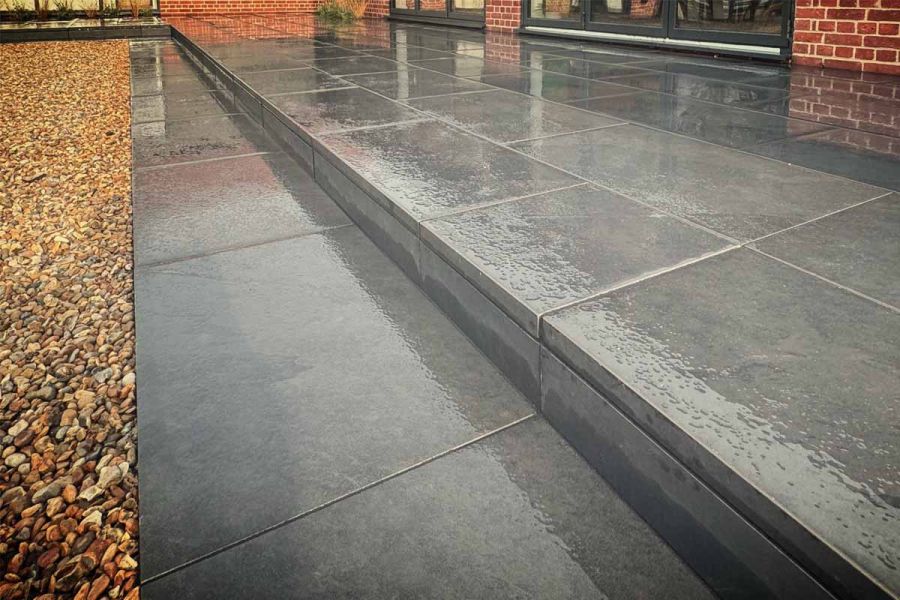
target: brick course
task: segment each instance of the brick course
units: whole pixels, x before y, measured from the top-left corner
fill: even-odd
[[[900,75],[900,0],[796,0],[796,7],[792,50],[793,64]]]

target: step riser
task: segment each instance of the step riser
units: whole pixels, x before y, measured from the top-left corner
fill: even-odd
[[[553,352],[519,326],[452,266],[437,255],[419,235],[387,210],[377,192],[337,156],[303,131],[288,125],[291,120],[232,77],[226,69],[174,28],[172,37],[186,48],[194,60],[205,67],[265,129],[274,135],[351,218],[431,298],[536,407],[542,411],[550,422],[722,598],[835,598],[819,582],[719,495],[573,371]],[[879,597],[849,584],[856,593],[838,597]],[[820,573],[822,577],[835,577],[837,570]],[[837,583],[829,583],[832,589],[847,589]]]

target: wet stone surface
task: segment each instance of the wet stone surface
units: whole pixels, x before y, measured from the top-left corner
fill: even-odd
[[[149,122],[182,120],[203,117],[221,116],[240,112],[235,106],[230,93],[217,91],[198,94],[178,95],[156,95],[135,97],[132,102],[132,122],[136,124]]]
[[[519,324],[534,336],[538,335],[538,316],[542,313],[653,273],[725,248],[728,244],[725,240],[607,191],[585,185],[464,213],[457,216],[425,222],[423,236],[473,281],[482,282],[486,294],[517,318]]]
[[[900,561],[900,481],[896,394],[900,386],[900,323],[896,313],[748,250],[736,250],[552,315],[546,321],[551,348],[581,365],[584,356],[591,359],[588,376],[608,387],[612,378],[626,384],[646,404],[677,426],[670,442],[683,435],[710,451],[747,481],[774,498],[803,525],[892,586],[900,584],[899,572],[891,567]]]
[[[425,118],[423,114],[412,110],[360,88],[345,88],[307,93],[280,95],[271,98],[272,104],[302,127],[311,133],[318,134],[383,125],[420,118]]]
[[[348,83],[340,79],[311,68],[284,70],[241,74],[240,78],[255,91],[263,96],[286,93],[299,92],[348,87]]]
[[[620,403],[633,402],[626,412],[760,530],[812,573],[845,596],[880,586],[898,590],[894,198],[884,195],[898,188],[897,78],[390,22],[331,29],[318,27],[309,17],[210,17],[207,21],[184,18],[192,38],[222,58],[269,64],[284,58],[315,65],[323,77],[295,73],[299,87],[271,75],[256,78],[257,90],[291,115],[280,133],[295,130],[315,143],[317,177],[338,192],[370,234],[520,384],[508,361],[523,358],[536,377],[538,336],[566,363]],[[336,574],[327,554],[339,551],[306,528],[267,555],[275,565],[305,557],[284,581],[310,590]],[[422,556],[362,552],[354,589],[378,595],[430,589],[400,568]],[[258,551],[191,572],[215,589],[220,584],[243,595],[242,567],[256,564]],[[513,582],[539,590],[543,576],[519,578],[494,551],[478,553]],[[230,287],[221,297],[221,315],[252,292]],[[232,277],[222,277],[217,262],[197,285],[234,285]],[[564,416],[583,443],[593,430],[578,414]],[[304,93],[336,81],[324,77],[326,70],[359,87]],[[767,575],[798,571],[794,563],[755,563]],[[184,79],[167,75],[146,89],[155,93]],[[749,248],[709,256],[733,243],[754,242]],[[560,312],[544,312],[585,296],[593,298]],[[224,205],[243,206],[244,194],[225,195]],[[735,540],[719,522],[710,535]],[[780,559],[779,549],[744,556]],[[658,469],[650,486],[668,486]],[[569,589],[594,593],[573,578]],[[609,388],[609,371],[626,380]],[[255,234],[252,221],[234,235]],[[639,584],[629,589],[639,597],[646,589]],[[552,559],[567,574],[569,562]]]
[[[295,162],[283,154],[279,153],[175,166],[136,173],[134,198],[136,261],[138,265],[199,255],[236,247],[322,230],[350,223],[346,217]]]
[[[772,161],[759,160],[750,155],[632,125],[625,125],[593,131],[560,136],[516,145],[520,150],[669,213],[687,218],[737,240],[748,241],[881,195],[885,190]]]
[[[289,597],[302,588],[305,597],[335,597],[335,579],[341,580],[340,593],[350,597],[486,598],[548,597],[557,598],[660,597],[691,600],[712,599],[712,594],[584,462],[543,420],[533,419],[398,478],[144,588],[143,598],[153,600],[172,597],[203,598],[210,594],[234,598]],[[263,582],[253,580],[261,568],[283,575]]]
[[[532,409],[404,275],[357,229],[353,227],[137,270],[138,332],[142,341],[137,363],[146,390],[140,416],[142,478],[146,478],[142,519],[145,532],[143,576],[148,577],[265,528],[530,413]]]
[[[900,274],[897,262],[900,252],[900,194],[894,193],[885,197],[760,241],[755,246],[765,252],[785,260],[900,309]]]
[[[633,95],[591,99],[570,103],[578,107],[724,146],[742,148],[769,141],[824,130],[827,125],[797,120],[790,120],[775,115],[727,107],[676,96],[651,92],[642,92]]]
[[[636,89],[620,85],[614,81],[608,82],[595,81],[539,70],[532,70],[516,74],[502,75],[487,75],[480,78],[481,82],[502,88],[558,102],[570,102],[583,99],[607,96],[615,96],[635,93]]]
[[[133,128],[135,163],[141,167],[146,167],[208,159],[275,150],[277,146],[271,141],[260,135],[248,117],[241,115],[231,116],[198,118],[174,123],[160,122],[136,124]]]
[[[429,98],[411,101],[410,106],[434,115],[450,123],[499,142],[510,142],[619,124],[621,121],[558,105],[504,90],[494,90],[488,92]]]
[[[363,87],[393,99],[404,100],[425,96],[438,96],[463,92],[480,91],[490,90],[490,87],[476,82],[423,69],[401,69],[394,72],[346,76],[346,80]]]
[[[577,179],[499,146],[465,134],[436,121],[424,121],[327,137],[324,141],[342,158],[380,190],[390,202],[398,206],[410,225],[421,219],[430,218],[483,203],[543,192],[578,183]]]

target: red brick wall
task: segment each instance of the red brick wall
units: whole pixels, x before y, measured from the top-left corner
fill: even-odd
[[[217,15],[250,13],[263,14],[306,13],[313,13],[320,0],[159,0],[160,13],[164,17],[169,17],[181,15]]]
[[[900,75],[900,60],[897,55],[900,48],[900,0],[796,0],[795,27],[792,52],[794,64],[816,66]]]
[[[374,18],[387,16],[389,13],[389,6],[390,8],[389,0],[370,0],[364,16]]]
[[[235,15],[252,13],[257,14],[306,14],[313,13],[323,0],[159,0],[162,17],[173,17],[189,15]],[[370,0],[364,16],[375,18],[386,17],[389,13],[389,0]]]
[[[521,0],[486,0],[485,7],[485,25],[487,30],[492,31],[513,31],[519,29],[521,18]]]

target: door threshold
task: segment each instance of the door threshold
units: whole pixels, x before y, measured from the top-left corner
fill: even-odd
[[[483,20],[436,17],[401,14],[389,14],[388,20],[445,25],[480,30],[484,29],[484,24]]]
[[[687,50],[700,51],[773,60],[783,60],[789,57],[789,49],[785,48],[681,39],[590,31],[534,26],[525,26],[520,31],[524,33],[566,38],[576,38],[597,41],[613,42]]]

